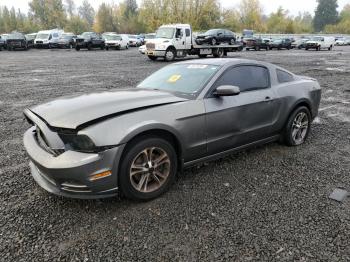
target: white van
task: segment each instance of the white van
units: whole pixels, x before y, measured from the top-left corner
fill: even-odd
[[[129,40],[127,36],[122,34],[123,35],[113,34],[106,34],[104,35],[106,50],[108,50],[113,48],[116,49],[128,49],[129,47]]]
[[[60,37],[64,32],[63,30],[55,29],[51,30],[49,30],[39,31],[34,41],[34,47],[39,48],[46,47],[44,48],[49,48],[58,47],[58,42]]]
[[[318,51],[320,51],[322,49],[328,49],[329,51],[332,50],[335,45],[335,37],[327,36],[315,36],[310,39],[310,40],[306,42],[306,46],[305,49],[307,50],[311,49],[315,49]]]

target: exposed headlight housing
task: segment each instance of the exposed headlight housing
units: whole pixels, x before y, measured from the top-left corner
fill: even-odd
[[[96,151],[96,147],[92,140],[89,137],[85,135],[69,134],[59,134],[59,135],[64,143],[67,150],[70,150],[82,152],[92,152]]]

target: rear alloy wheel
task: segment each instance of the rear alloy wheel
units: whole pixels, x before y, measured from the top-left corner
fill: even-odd
[[[229,43],[230,45],[234,45],[235,43],[235,39],[232,38]]]
[[[177,170],[177,160],[176,153],[172,145],[168,142],[160,138],[152,137],[144,139],[140,139],[131,144],[126,153],[121,163],[119,182],[120,191],[125,197],[136,200],[146,201],[157,197],[168,190],[175,178]]]
[[[292,146],[297,146],[303,144],[307,138],[310,130],[311,124],[311,116],[309,111],[307,107],[302,106],[302,107],[297,108],[291,115],[288,121],[285,131],[285,141],[287,145]]]
[[[164,59],[169,62],[174,60],[175,58],[175,49],[174,51],[171,47],[171,49],[169,49],[166,51]]]

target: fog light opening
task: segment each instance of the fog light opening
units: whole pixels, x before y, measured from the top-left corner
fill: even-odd
[[[111,171],[105,171],[101,173],[99,173],[94,175],[89,178],[90,181],[93,181],[107,177],[112,175]]]

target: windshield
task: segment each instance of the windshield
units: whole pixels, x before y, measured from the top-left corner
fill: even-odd
[[[155,34],[147,34],[146,36],[145,34],[145,39],[154,39],[155,38]]]
[[[106,40],[122,40],[121,36],[117,35],[106,35],[104,36]]]
[[[161,38],[172,39],[174,35],[175,29],[176,28],[166,27],[162,27],[161,29],[160,27],[156,33],[156,37],[154,38]]]
[[[215,65],[193,64],[177,64],[164,67],[147,78],[136,87],[140,88],[155,89],[163,90],[185,94],[195,94],[201,91],[201,90],[209,79],[217,72],[219,66]]]
[[[322,41],[325,39],[322,37],[312,37],[312,40],[315,41]]]
[[[10,34],[7,39],[24,39],[23,35],[19,34]]]
[[[90,32],[85,32],[80,36],[83,38],[91,38],[92,33]]]
[[[61,35],[60,39],[71,39],[73,36],[74,35]]]
[[[26,37],[28,40],[32,40],[36,38],[36,35],[26,35]]]
[[[219,30],[211,30],[207,31],[204,35],[216,35],[218,31]]]
[[[48,39],[49,38],[49,34],[39,34],[35,37],[38,39]]]

